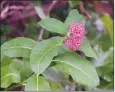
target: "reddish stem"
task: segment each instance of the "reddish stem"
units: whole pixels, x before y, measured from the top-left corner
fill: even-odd
[[[82,13],[86,15],[89,20],[93,19],[92,18],[92,17],[86,10],[83,5],[83,2],[80,2],[80,9]]]

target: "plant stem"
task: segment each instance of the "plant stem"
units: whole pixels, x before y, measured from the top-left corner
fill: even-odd
[[[52,1],[52,3],[48,8],[48,13],[47,11],[46,16],[50,16],[49,15],[53,7],[57,2],[58,1]],[[38,38],[37,42],[38,40],[38,42],[42,40],[43,32],[44,34],[44,30],[45,29],[41,28]]]
[[[38,38],[39,39],[36,41],[41,41],[42,39],[43,34],[44,30],[45,29],[41,28]]]

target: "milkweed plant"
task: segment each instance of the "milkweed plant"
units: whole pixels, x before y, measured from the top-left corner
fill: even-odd
[[[8,41],[2,44],[1,49],[1,88],[9,89],[17,87],[21,85],[25,84],[25,91],[56,91],[56,90],[60,91],[64,90],[64,84],[70,83],[73,85],[79,85],[77,84],[87,87],[95,87],[99,85],[100,81],[99,76],[97,73],[96,69],[92,63],[88,58],[92,58],[94,60],[98,59],[97,53],[95,51],[90,44],[87,38],[86,34],[87,32],[85,28],[85,24],[82,22],[83,18],[76,9],[73,9],[68,15],[68,16],[64,22],[64,23],[54,18],[46,18],[41,20],[38,24],[40,26],[46,30],[50,32],[54,32],[62,36],[58,36],[52,37],[51,38],[39,41],[39,42],[33,40],[29,38],[23,37],[18,37]],[[82,52],[83,54],[82,56],[80,53],[77,52]],[[69,81],[70,77],[71,75],[71,81],[70,79]]]

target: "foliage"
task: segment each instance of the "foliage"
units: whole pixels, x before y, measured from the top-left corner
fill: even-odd
[[[6,23],[10,23],[10,26],[2,25],[2,33],[7,36],[2,36],[1,54],[1,87],[5,90],[10,90],[16,87],[20,86],[24,84],[25,86],[25,91],[62,91],[67,89],[75,91],[76,87],[81,90],[89,88],[106,89],[113,89],[113,71],[114,73],[113,66],[113,21],[107,13],[100,18],[99,14],[95,13],[91,15],[89,14],[91,11],[87,11],[83,6],[80,0],[76,1],[73,0],[65,3],[62,3],[58,6],[61,1],[57,2],[50,1],[49,5],[44,6],[45,1],[32,1],[37,7],[32,6],[30,2],[24,2],[27,4],[21,3],[22,7],[18,6],[16,13],[20,10],[24,9],[25,11],[29,9],[29,10],[35,17],[30,19],[28,18],[32,15],[27,13],[25,20],[20,21],[25,28],[18,26],[19,19],[13,18],[11,17],[9,21],[7,18],[7,16],[8,10],[3,18],[4,12],[1,18]],[[87,32],[84,38],[80,48],[75,51],[70,51],[64,43],[64,40],[68,37],[69,29],[70,25],[75,22],[81,23],[85,24],[86,32]],[[98,17],[106,28],[105,30],[101,27],[97,27],[94,22],[96,21],[97,17]],[[53,15],[54,13],[59,12],[59,7],[65,15],[60,18],[58,15]],[[22,19],[26,15],[22,12],[18,15],[22,14]],[[69,6],[69,8],[63,9],[65,5]],[[98,2],[93,2],[93,4],[97,6]],[[12,11],[10,5],[9,11],[13,12]],[[39,36],[42,36],[42,39],[39,40]],[[36,11],[31,11],[34,7]],[[80,9],[76,9],[79,5]],[[10,16],[15,17],[15,14]],[[29,5],[33,7],[28,8]],[[66,14],[69,10],[69,12],[66,16]],[[76,7],[73,9],[71,8]],[[4,32],[7,31],[7,33]],[[52,12],[55,11],[57,12]]]
[[[105,14],[101,19],[105,25],[106,29],[107,29],[108,33],[110,36],[112,43],[113,45],[113,37],[114,39],[113,34],[114,34],[113,31],[113,21],[109,15],[110,14]]]
[[[82,58],[78,55],[77,54],[70,51],[70,53],[66,53],[58,55],[58,52],[63,43],[64,38],[60,37],[53,37],[47,40],[44,40],[38,43],[28,38],[27,38],[19,37],[21,38],[16,38],[7,42],[4,43],[1,48],[3,56],[4,55],[10,57],[14,57],[14,58],[18,57],[29,58],[30,60],[30,67],[35,74],[35,75],[31,77],[30,82],[29,79],[26,86],[26,90],[35,90],[33,91],[40,89],[38,88],[39,86],[41,90],[45,87],[46,84],[47,88],[49,84],[45,83],[45,80],[38,76],[38,75],[42,74],[51,63],[52,60],[62,62],[64,68],[68,68],[65,70],[70,72],[66,72],[68,73],[72,76],[75,81],[82,84],[90,86],[97,86],[99,83],[99,79],[95,69],[91,63],[84,58],[84,59]],[[56,30],[53,32],[65,33],[65,31],[67,35],[67,32],[66,25],[52,18],[48,18],[50,19],[46,19],[39,22],[39,24],[45,28],[49,31],[51,31]],[[89,43],[88,43],[84,43],[84,46],[80,49],[84,52],[87,47],[89,48],[89,52],[91,49],[91,53],[94,53],[92,49],[92,46],[91,48]],[[10,84],[20,82],[18,79],[15,81],[13,81],[7,86],[1,86],[7,88]],[[46,25],[49,24],[54,24],[54,22],[53,20],[57,21],[54,26]],[[18,72],[20,75],[18,75],[19,78],[22,77],[23,79],[23,75],[21,75],[20,72]],[[53,60],[54,56],[58,56],[58,57]],[[70,14],[67,18],[71,19],[71,18]],[[22,60],[17,62],[26,62]],[[76,10],[76,14],[76,15],[80,15],[77,12]],[[84,78],[78,77],[77,77],[78,75],[83,77]],[[86,55],[88,55],[88,52],[85,52]],[[7,76],[10,74],[6,73],[6,77]],[[45,84],[45,85],[42,85],[41,82]],[[15,66],[15,64],[12,64],[12,66]],[[86,66],[84,69],[83,66],[86,65]],[[55,27],[53,27],[57,25],[59,26]],[[12,76],[13,78],[14,73],[11,74],[13,74]],[[37,88],[34,86],[35,85],[38,87]],[[32,89],[31,86],[32,85],[33,85]],[[36,80],[39,82],[34,81]],[[47,89],[50,89],[50,85],[49,88]],[[73,10],[74,11],[75,13],[75,10]],[[3,76],[2,79],[4,78]],[[69,55],[69,59],[68,57]],[[13,61],[12,63],[14,63]],[[65,65],[64,63],[65,61]],[[60,62],[59,64],[61,64]],[[15,68],[17,68],[16,66]],[[71,21],[70,22],[71,24]],[[85,45],[86,44],[86,47]],[[95,56],[94,57],[95,59]],[[67,70],[68,69],[70,70]],[[37,76],[37,79],[36,78]],[[32,84],[31,83],[32,81]]]

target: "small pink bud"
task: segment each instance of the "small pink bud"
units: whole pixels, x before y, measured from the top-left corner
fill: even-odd
[[[66,46],[71,50],[75,51],[76,49],[77,51],[78,47],[79,49],[82,43],[83,37],[84,37],[86,33],[84,25],[80,23],[74,23],[70,26],[69,31],[72,35],[69,36],[65,41]]]
[[[69,30],[72,34],[74,37],[83,37],[86,33],[84,25],[80,23],[74,23],[70,26]]]
[[[75,51],[76,50],[79,48],[80,48],[82,41],[82,39],[78,38],[74,38],[74,37],[70,39],[66,39],[65,42],[66,46],[70,49]]]

